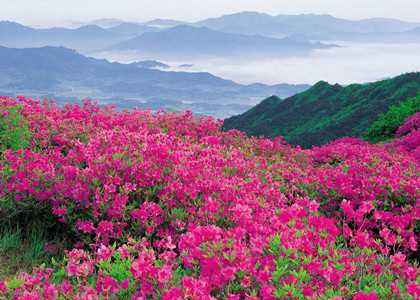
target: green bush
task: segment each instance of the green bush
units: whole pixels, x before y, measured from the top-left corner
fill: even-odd
[[[366,140],[373,143],[377,143],[381,141],[385,142],[391,139],[395,138],[395,135],[399,127],[404,124],[404,120],[409,117],[420,111],[420,94],[416,97],[410,98],[404,102],[400,102],[398,106],[395,105],[391,106],[390,110],[385,114],[379,114],[379,120],[374,123],[364,134]]]
[[[28,122],[25,121],[19,112],[24,108],[20,105],[10,106],[4,107],[1,113],[2,115],[0,119],[0,152],[9,149],[13,151],[16,151],[20,149],[28,149],[30,145],[31,135],[29,131],[27,126]]]

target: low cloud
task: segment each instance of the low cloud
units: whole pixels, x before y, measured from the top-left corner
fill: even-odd
[[[259,82],[268,84],[287,83],[297,84],[302,83],[313,84],[320,80],[342,84],[361,83],[379,80],[386,77],[391,77],[409,72],[420,71],[420,44],[394,44],[390,45],[378,44],[352,44],[345,47],[314,51],[310,56],[285,59],[268,58],[264,60],[246,61],[200,61],[192,62],[193,66],[185,69],[176,67],[172,70],[206,71],[218,76],[244,84]]]
[[[420,71],[420,44],[340,44],[344,47],[322,50],[315,50],[310,56],[284,59],[278,59],[274,57],[268,57],[263,60],[235,60],[217,59],[185,61],[173,61],[159,60],[159,57],[140,57],[133,54],[129,55],[101,54],[96,57],[107,58],[113,61],[130,62],[148,59],[153,59],[161,61],[171,66],[170,71],[208,72],[226,79],[230,79],[241,84],[249,84],[258,82],[268,84],[288,83],[293,84],[299,84],[304,83],[313,84],[320,80],[341,84],[362,83],[380,80],[384,78],[397,76],[403,73]]]

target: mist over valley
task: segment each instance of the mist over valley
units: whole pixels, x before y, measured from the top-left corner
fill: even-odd
[[[0,44],[3,52],[1,77],[0,90],[10,94],[18,90],[34,97],[48,96],[62,103],[84,98],[92,98],[105,105],[114,101],[119,109],[135,106],[143,108],[178,110],[190,110],[199,115],[211,115],[217,118],[224,118],[244,112],[271,95],[285,98],[305,90],[320,80],[343,85],[370,82],[395,76],[420,69],[420,23],[399,21],[394,19],[376,18],[356,21],[337,18],[329,15],[316,15],[312,14],[272,16],[264,13],[242,12],[195,22],[157,19],[146,22],[128,22],[117,19],[100,19],[90,22],[67,22],[65,27],[42,28],[5,21],[0,22]],[[64,49],[75,50],[72,54]]]

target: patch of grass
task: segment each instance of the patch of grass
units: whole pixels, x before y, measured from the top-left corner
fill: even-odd
[[[0,281],[9,281],[22,272],[32,273],[33,267],[45,263],[46,267],[53,267],[51,261],[54,256],[55,261],[60,261],[64,256],[64,241],[59,238],[65,235],[59,233],[62,228],[57,227],[58,231],[44,225],[41,219],[28,214],[24,214],[12,219],[7,219],[0,223]],[[53,247],[54,253],[48,252],[45,248],[46,243],[54,245],[59,245],[59,247]]]

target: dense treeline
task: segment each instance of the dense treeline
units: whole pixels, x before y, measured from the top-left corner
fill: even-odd
[[[314,85],[311,89],[283,100],[273,96],[265,100],[250,110],[241,115],[232,117],[225,120],[224,125],[225,130],[234,129],[244,131],[250,136],[284,136],[285,140],[294,145],[300,145],[304,148],[308,148],[314,145],[320,145],[345,136],[355,136],[359,137],[379,119],[379,115],[387,112],[393,106],[408,98],[417,96],[420,90],[420,73],[408,73],[394,78],[363,85],[359,84],[354,84],[344,87],[337,84],[333,85],[321,81]]]

